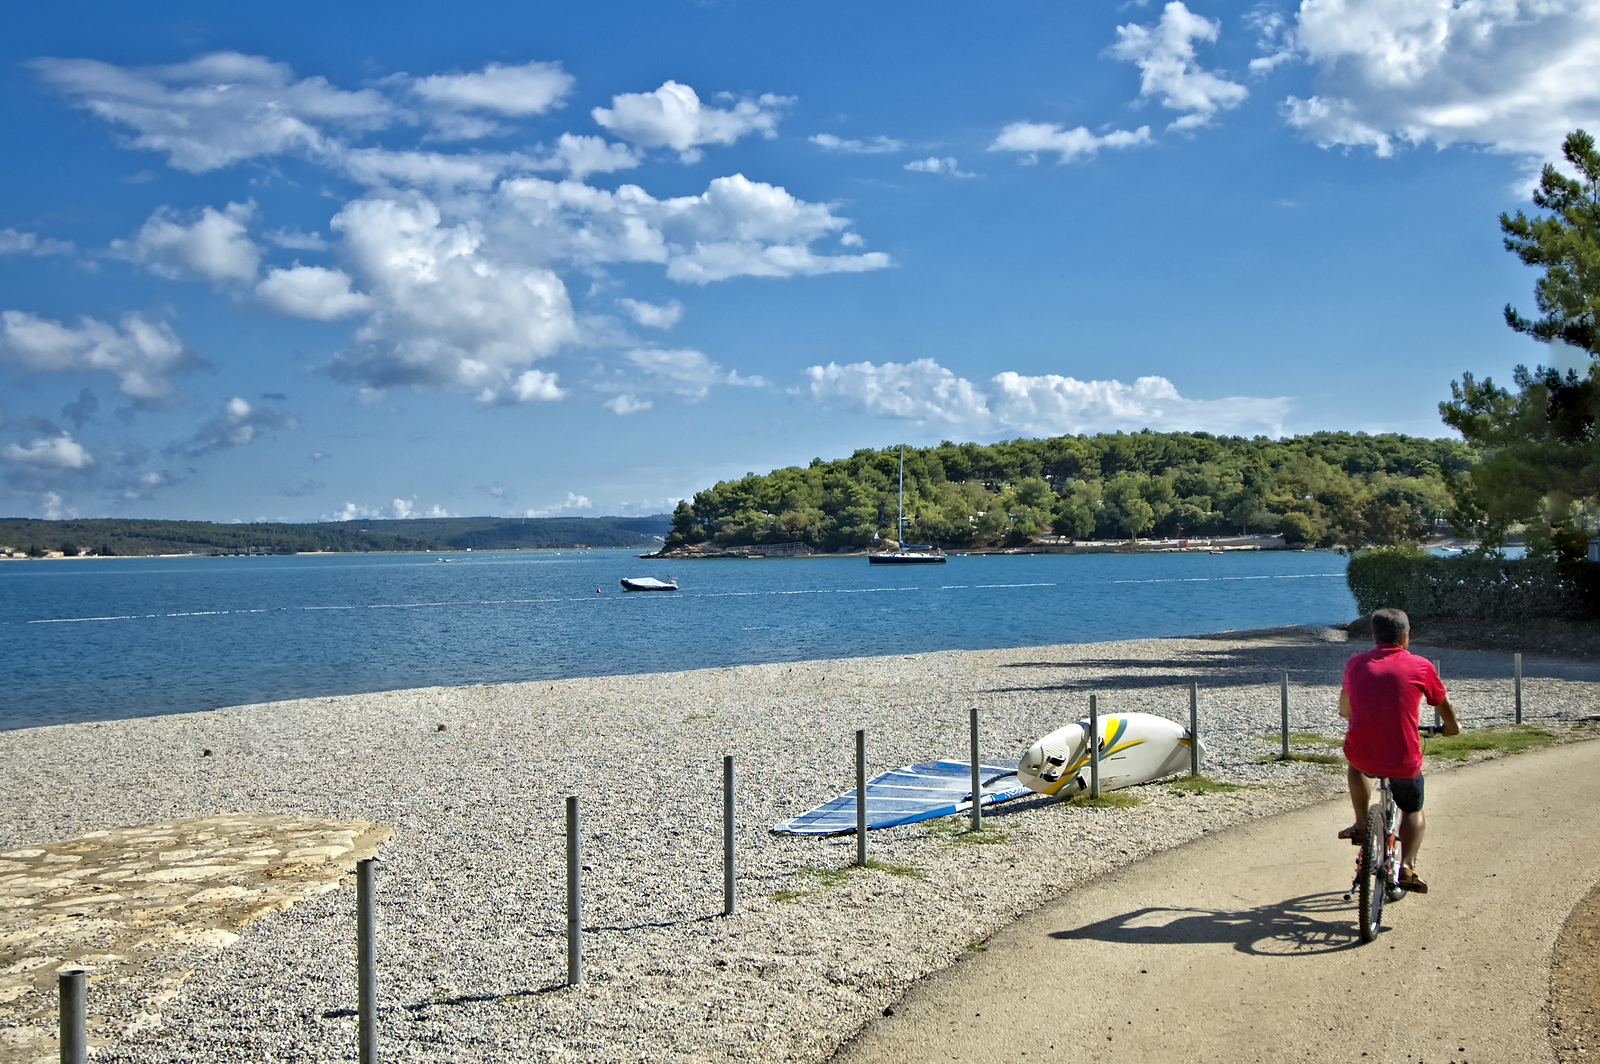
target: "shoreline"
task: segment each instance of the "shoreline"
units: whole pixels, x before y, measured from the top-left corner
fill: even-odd
[[[844,659],[456,688],[427,688],[0,732],[0,844],[7,848],[177,817],[243,812],[369,820],[396,830],[383,852],[380,1036],[396,1059],[550,1060],[559,1044],[565,1060],[822,1060],[919,977],[947,966],[1010,920],[1098,874],[1211,831],[1343,793],[1342,773],[1311,761],[1263,762],[1278,722],[1278,674],[1290,672],[1292,728],[1335,736],[1338,670],[1352,649],[1335,629],[1273,629],[1195,637]],[[851,732],[868,727],[868,771],[965,752],[966,706],[981,706],[984,756],[1007,756],[1080,713],[1095,691],[1105,713],[1144,711],[1186,718],[1189,679],[1199,681],[1207,775],[1247,787],[1228,794],[1191,795],[1165,784],[1137,788],[1138,807],[1098,810],[1024,797],[988,814],[993,842],[976,846],[943,820],[871,833],[870,854],[892,868],[847,872],[855,840],[770,836],[768,827],[851,787]],[[165,1022],[100,1050],[99,1061],[205,1060],[301,1053],[336,1060],[354,1044],[351,894],[343,889],[252,922],[230,948],[171,958],[173,970],[195,970],[160,1011]],[[578,793],[585,815],[586,985],[563,989],[561,802]],[[1444,675],[1468,725],[1509,718],[1511,681],[1498,654],[1444,651]],[[721,918],[720,775],[723,752],[737,756],[741,911]],[[1524,685],[1530,720],[1589,716],[1600,670],[1574,666],[1566,679],[1533,678]],[[92,1010],[125,1020],[137,994],[97,985]]]

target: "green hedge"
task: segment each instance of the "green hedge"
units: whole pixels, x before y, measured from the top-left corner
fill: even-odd
[[[1400,608],[1413,617],[1470,617],[1497,623],[1513,623],[1541,617],[1581,620],[1600,619],[1600,565],[1585,561],[1565,564],[1541,560],[1509,560],[1471,555],[1439,557],[1409,548],[1384,548],[1358,552],[1350,559],[1347,581],[1363,615],[1384,607]]]

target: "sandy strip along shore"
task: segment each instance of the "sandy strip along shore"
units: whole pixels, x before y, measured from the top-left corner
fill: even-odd
[[[0,849],[67,839],[120,826],[233,811],[368,821],[393,828],[380,890],[381,1039],[391,1060],[577,1061],[822,1060],[919,977],[943,967],[1019,914],[1103,871],[1228,825],[1340,793],[1339,770],[1310,762],[1261,762],[1278,721],[1278,674],[1290,672],[1294,729],[1338,736],[1334,704],[1341,665],[1352,650],[1339,631],[1288,629],[1204,637],[769,665],[514,685],[423,689],[0,733]],[[1228,794],[1193,796],[1162,786],[1140,787],[1134,809],[1085,809],[1021,798],[995,812],[980,846],[943,821],[872,833],[872,856],[898,868],[828,875],[853,860],[854,841],[772,837],[766,829],[851,785],[853,729],[867,726],[869,771],[965,751],[966,707],[982,706],[985,756],[1014,756],[1034,738],[1081,714],[1092,691],[1106,712],[1145,711],[1186,718],[1188,680],[1200,681],[1209,775],[1253,787]],[[353,890],[339,890],[254,921],[233,946],[170,959],[196,971],[162,1010],[163,1022],[100,1050],[101,1061],[336,1060],[354,1056]],[[562,796],[582,796],[586,839],[586,986],[564,988]],[[1469,727],[1510,719],[1509,655],[1443,651],[1443,673]],[[1524,702],[1530,719],[1580,720],[1597,712],[1600,668],[1529,662]],[[724,752],[738,756],[742,907],[731,920],[720,913],[720,767]],[[92,982],[90,1011],[115,1021],[136,1003]]]

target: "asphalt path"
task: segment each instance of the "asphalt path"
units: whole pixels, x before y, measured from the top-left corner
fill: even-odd
[[[845,1064],[1054,1060],[1125,1062],[1163,1061],[1554,1062],[1546,1027],[1552,947],[1568,913],[1600,878],[1600,741],[1499,758],[1427,778],[1428,831],[1418,868],[1432,889],[1385,907],[1383,932],[1366,946],[1357,938],[1355,902],[1342,900],[1353,875],[1355,848],[1333,836],[1352,819],[1347,800],[1252,822],[1147,859],[1092,882],[1018,921],[951,968],[912,987],[890,1016],[874,1020],[835,1058]]]

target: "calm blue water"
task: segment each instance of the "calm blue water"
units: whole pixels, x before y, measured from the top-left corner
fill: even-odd
[[[911,568],[871,566],[862,558],[661,563],[622,552],[493,552],[449,555],[380,555],[20,561],[0,563],[0,729],[205,709],[270,700],[423,686],[531,680],[887,653],[1037,645],[1347,620],[1357,612],[1344,578],[1346,558],[1328,553],[953,557],[947,565]],[[670,569],[684,588],[676,593],[624,594],[617,583],[624,576],[664,576]]]

